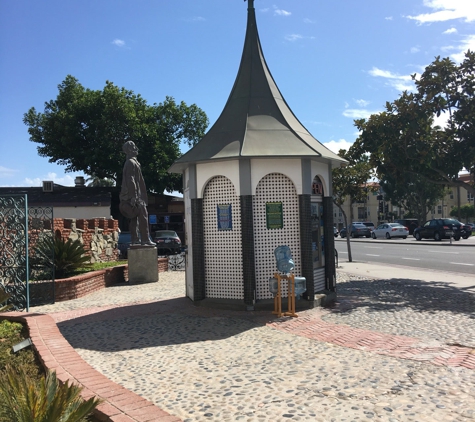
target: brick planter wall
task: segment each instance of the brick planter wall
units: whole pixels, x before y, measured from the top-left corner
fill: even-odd
[[[83,297],[97,291],[116,284],[122,283],[128,279],[128,264],[122,265],[101,270],[95,271],[65,279],[59,279],[55,280],[55,301],[58,302],[66,301]],[[168,258],[158,258],[158,269],[159,273],[168,271]]]

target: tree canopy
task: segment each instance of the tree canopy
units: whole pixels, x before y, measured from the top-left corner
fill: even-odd
[[[110,179],[120,183],[120,179],[125,156],[122,151],[122,145],[127,141],[133,141],[139,149],[138,158],[148,190],[158,193],[182,189],[181,175],[168,174],[167,170],[181,154],[180,145],[184,143],[191,147],[203,137],[209,122],[205,112],[194,104],[189,106],[183,102],[178,104],[172,97],[166,97],[163,103],[150,105],[138,94],[107,81],[103,90],[92,90],[84,88],[75,77],[69,75],[58,87],[59,93],[56,99],[45,103],[44,113],[39,113],[32,107],[24,116],[23,121],[27,126],[31,141],[40,144],[37,148],[39,155],[49,158],[49,162],[65,165],[67,172],[81,171],[90,176],[100,179]]]
[[[464,168],[475,176],[475,53],[468,51],[463,62],[457,65],[448,58],[442,59],[438,57],[428,66],[420,77],[412,76],[416,87],[416,92],[404,91],[396,101],[386,103],[385,111],[372,115],[367,119],[356,120],[355,124],[361,133],[351,148],[353,156],[360,156],[366,153],[370,154],[370,162],[382,180],[386,175],[393,180],[403,179],[408,172],[433,183],[445,186],[460,186],[475,194],[475,186],[465,183],[459,179],[459,173]],[[447,124],[436,124],[442,116],[447,118]]]
[[[343,208],[343,204],[348,197],[350,199],[350,203],[354,201],[359,202],[364,202],[369,192],[372,188],[368,187],[368,180],[373,176],[373,170],[366,155],[362,155],[356,158],[352,154],[342,148],[337,155],[349,161],[346,167],[340,167],[332,169],[333,202],[341,211],[344,219],[344,223],[347,228],[354,218],[353,213],[353,207],[350,205],[350,222],[348,222],[347,216]],[[352,257],[349,237],[350,229],[348,229],[347,242],[348,256],[349,262],[352,262]]]
[[[416,174],[410,173],[400,174],[398,178],[393,178],[391,174],[383,175],[380,181],[380,185],[384,193],[385,199],[391,201],[392,204],[405,209],[406,213],[405,217],[417,217],[420,222],[425,221],[427,214],[445,194],[445,190],[444,186],[435,184],[427,180]]]

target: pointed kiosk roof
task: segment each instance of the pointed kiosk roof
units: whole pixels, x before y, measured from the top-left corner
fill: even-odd
[[[266,63],[262,50],[257,29],[254,5],[254,0],[249,0],[246,36],[240,65],[236,80],[225,107],[216,122],[201,140],[170,167],[169,172],[181,172],[190,165],[199,162],[209,162],[236,159],[263,158],[321,158],[332,161],[332,167],[338,166],[346,161],[328,149],[313,137],[299,121],[286,103],[273,78]]]

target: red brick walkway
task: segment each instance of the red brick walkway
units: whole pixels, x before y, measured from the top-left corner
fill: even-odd
[[[322,311],[317,308],[312,310],[299,313],[299,317],[295,318],[285,317],[266,324],[273,328],[293,334],[320,341],[332,343],[337,345],[394,357],[404,359],[423,361],[440,366],[464,367],[475,370],[475,349],[461,346],[454,346],[444,345],[437,347],[425,346],[424,341],[414,338],[380,333],[326,322],[321,319]]]
[[[52,316],[39,314],[28,314],[17,312],[11,312],[0,317],[27,324],[31,339],[45,368],[56,371],[57,377],[62,383],[67,381],[83,386],[82,396],[87,399],[93,396],[98,396],[104,400],[95,411],[95,415],[100,421],[109,422],[180,422],[180,419],[162,410],[149,401],[113,382],[87,364],[62,336]]]

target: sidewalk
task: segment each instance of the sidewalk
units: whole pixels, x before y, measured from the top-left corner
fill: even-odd
[[[467,274],[440,271],[428,269],[420,270],[413,267],[398,265],[380,265],[372,263],[360,262],[356,261],[350,262],[340,260],[339,263],[338,271],[356,275],[363,277],[370,277],[384,280],[392,278],[396,276],[398,279],[411,280],[419,280],[430,283],[443,283],[450,287],[454,287],[465,290],[470,290],[475,293],[475,279],[473,275]]]
[[[397,266],[389,275],[387,268],[370,264],[341,262],[337,278],[338,304],[332,309],[318,308],[300,312],[298,318],[276,318],[269,312],[232,312],[195,307],[184,295],[184,273],[161,273],[159,283],[115,286],[81,299],[34,308],[27,318],[36,331],[32,337],[46,364],[59,370],[63,376],[85,385],[87,394],[99,394],[107,400],[101,407],[103,420],[120,421],[333,421],[375,420],[384,421],[465,421],[475,419],[475,306],[474,281],[460,275],[424,272]],[[36,312],[49,315],[34,316]]]

